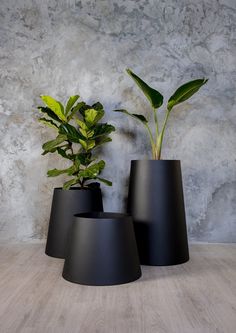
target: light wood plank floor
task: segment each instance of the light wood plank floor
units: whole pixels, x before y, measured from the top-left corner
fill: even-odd
[[[71,333],[173,333],[236,333],[236,244],[227,245],[219,244],[195,244],[190,247],[191,260],[183,265],[168,267],[143,267],[143,275],[141,279],[133,283],[118,286],[100,287],[81,286],[67,282],[61,276],[63,260],[50,258],[44,255],[44,244],[20,244],[10,245],[2,244],[0,248],[0,333]]]

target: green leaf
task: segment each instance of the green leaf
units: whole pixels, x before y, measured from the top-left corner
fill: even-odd
[[[84,149],[87,150],[87,145],[86,141],[85,141],[81,139],[80,138],[79,142]]]
[[[81,142],[78,140],[83,139],[83,137],[78,131],[75,127],[69,124],[61,124],[59,128],[59,133],[62,134],[66,135],[69,141],[77,143]]]
[[[86,122],[84,122],[77,117],[75,117],[75,120],[77,124],[78,124],[81,129],[86,130],[88,129],[87,125],[84,123]]]
[[[84,117],[85,117],[85,111],[92,108],[90,107],[92,106],[85,104],[87,103],[83,103],[83,104],[79,109],[80,114]]]
[[[65,111],[65,115],[69,115],[68,114],[75,103],[79,98],[80,96],[78,95],[74,95],[76,96],[71,96],[68,101],[66,107]]]
[[[38,109],[42,112],[47,114],[47,116],[60,123],[61,123],[61,121],[53,111],[47,107],[43,107],[39,106]]]
[[[94,133],[94,131],[92,130],[85,130],[81,128],[79,130],[84,137],[88,139],[93,137]]]
[[[97,163],[95,163],[88,167],[84,170],[82,170],[79,174],[80,177],[92,179],[96,178],[104,168],[105,166],[105,162],[102,160]]]
[[[59,134],[56,139],[49,141],[45,143],[44,143],[42,147],[43,149],[44,150],[48,152],[53,152],[53,150],[55,151],[57,146],[63,142],[67,140],[67,136],[62,134]]]
[[[95,147],[95,140],[88,140],[86,141],[82,139],[80,139],[79,142],[83,148],[87,151],[90,150]]]
[[[86,111],[85,109],[85,115],[84,117],[86,125],[88,125],[88,127],[90,127],[97,123],[104,115],[104,110],[87,109]]]
[[[96,147],[100,146],[104,144],[112,141],[113,140],[109,137],[98,137],[100,138],[96,139]]]
[[[170,112],[174,106],[183,102],[187,100],[188,99],[200,89],[203,85],[207,83],[208,79],[202,78],[204,79],[198,79],[191,81],[188,82],[178,88],[173,95],[169,98],[167,108]]]
[[[58,130],[58,126],[51,120],[44,118],[39,118],[39,122],[41,122],[41,123],[46,125],[47,126],[51,128],[53,128],[57,130]]]
[[[116,109],[118,110],[114,110],[114,112],[121,112],[126,114],[140,121],[145,124],[149,122],[147,120],[143,115],[137,114],[133,114],[128,112],[127,110],[123,109]]]
[[[92,108],[96,110],[103,110],[104,109],[103,105],[99,102],[96,102],[96,103],[92,105]]]
[[[72,108],[70,113],[68,117],[68,121],[72,119],[76,113],[80,111],[86,104],[83,102],[79,102],[77,105]]]
[[[60,155],[64,158],[69,159],[71,158],[67,155],[65,150],[60,147],[57,147],[56,149],[59,155]]]
[[[64,109],[61,103],[57,101],[50,96],[48,96],[42,95],[41,98],[44,102],[58,117],[60,119],[63,121],[66,121],[66,116],[64,114]]]
[[[94,134],[93,139],[104,135],[108,135],[112,132],[115,131],[115,127],[109,124],[105,123],[99,123],[101,124],[97,124],[95,128],[92,130],[94,130]]]
[[[75,179],[72,179],[64,183],[63,188],[63,190],[69,190],[71,186],[77,184],[79,182],[77,178],[73,178]]]
[[[91,160],[92,154],[90,152],[86,152],[84,153],[79,153],[76,157],[80,162],[83,165],[87,165],[91,163],[93,161]]]
[[[57,169],[53,168],[55,169],[48,170],[47,175],[49,177],[55,177],[59,175],[63,174],[67,173],[65,174],[71,175],[76,171],[74,166],[72,166],[66,169],[61,170]]]
[[[160,107],[163,103],[163,96],[156,90],[147,85],[144,81],[135,74],[129,69],[126,70],[128,74],[134,81],[137,85],[142,91],[149,101],[152,107],[156,109],[156,108]]]
[[[97,177],[98,180],[104,183],[109,186],[112,186],[112,182],[103,178],[99,177]]]

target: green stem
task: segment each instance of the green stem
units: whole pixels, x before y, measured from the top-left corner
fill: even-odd
[[[161,155],[163,139],[167,123],[169,117],[170,111],[167,110],[166,113],[162,129],[157,141],[157,145],[156,150],[157,156],[156,156],[159,161],[161,159]]]
[[[156,157],[156,152],[155,145],[152,133],[147,123],[144,124],[144,125],[148,132],[149,136],[152,149],[152,156],[154,160]]]
[[[159,129],[158,120],[157,113],[157,109],[153,108],[154,115],[155,127],[156,136],[156,140],[155,140],[157,144],[157,142],[159,134]]]

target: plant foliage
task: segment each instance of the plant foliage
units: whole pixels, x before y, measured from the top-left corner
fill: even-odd
[[[164,121],[160,130],[158,120],[157,109],[162,106],[163,102],[163,97],[161,93],[151,87],[129,69],[126,69],[128,74],[134,81],[144,94],[148,100],[153,111],[153,116],[155,124],[155,133],[154,136],[149,125],[149,122],[143,115],[139,114],[131,113],[126,110],[122,109],[114,110],[115,111],[124,113],[137,120],[143,124],[148,133],[150,140],[152,151],[152,155],[153,159],[161,159],[161,155],[163,139],[168,119],[173,107],[185,101],[195,94],[203,85],[207,83],[208,79],[197,79],[186,83],[180,86],[173,94],[168,100],[165,115]]]
[[[91,186],[91,180],[95,180],[100,181],[110,186],[113,184],[109,181],[99,176],[105,167],[105,162],[93,156],[93,151],[99,146],[111,141],[110,134],[116,129],[111,124],[99,122],[103,118],[105,112],[102,104],[98,102],[91,106],[82,101],[78,102],[80,95],[76,95],[70,97],[64,108],[64,105],[50,96],[40,96],[46,106],[39,106],[38,109],[44,115],[38,119],[42,124],[54,129],[55,135],[54,139],[46,142],[42,145],[43,151],[42,156],[51,153],[56,153],[69,161],[69,166],[65,169],[60,170],[55,168],[47,172],[48,177],[55,177],[64,174],[71,178],[63,184],[63,189],[67,190],[74,185],[78,185],[82,188]]]

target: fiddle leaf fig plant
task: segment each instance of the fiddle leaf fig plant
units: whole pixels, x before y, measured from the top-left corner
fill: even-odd
[[[203,85],[207,83],[208,79],[203,78],[190,81],[180,86],[169,99],[167,103],[164,120],[161,128],[159,128],[158,115],[158,110],[163,104],[163,97],[161,93],[151,87],[129,69],[126,69],[128,74],[134,81],[144,94],[149,102],[153,112],[153,117],[155,125],[155,134],[153,134],[151,128],[149,124],[149,120],[141,114],[131,113],[124,109],[113,110],[116,112],[121,112],[128,115],[142,123],[146,130],[149,136],[152,152],[152,158],[157,160],[161,159],[162,145],[167,123],[171,112],[172,112],[173,107],[187,100],[199,90]]]
[[[82,101],[78,102],[80,96],[76,95],[70,97],[65,106],[60,102],[49,96],[40,96],[45,105],[37,108],[44,115],[38,119],[43,124],[53,129],[55,134],[55,139],[46,142],[42,145],[43,151],[42,156],[51,153],[56,153],[68,160],[69,164],[67,168],[60,170],[56,168],[47,171],[48,177],[55,177],[64,174],[71,178],[63,184],[63,189],[67,190],[74,185],[78,185],[82,188],[92,186],[91,180],[96,180],[104,183],[109,186],[113,185],[110,181],[100,177],[101,173],[105,167],[105,161],[99,159],[92,154],[96,148],[112,140],[109,135],[115,130],[114,126],[100,121],[104,116],[105,112],[102,104],[98,102],[91,106]]]

